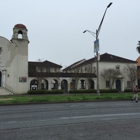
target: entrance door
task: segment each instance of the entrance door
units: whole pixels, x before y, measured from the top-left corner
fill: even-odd
[[[116,89],[119,91],[121,91],[121,81],[120,80],[116,80]]]
[[[2,73],[0,71],[0,88],[2,85]]]
[[[94,81],[92,79],[90,82],[90,89],[94,89]]]

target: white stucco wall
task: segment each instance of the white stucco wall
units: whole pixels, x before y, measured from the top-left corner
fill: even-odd
[[[7,88],[12,89],[14,93],[19,94],[26,93],[28,89],[28,40],[21,39],[15,38],[11,40],[13,42],[11,42],[5,38],[4,37],[0,37],[0,47],[2,47],[2,51],[0,57],[0,71],[2,72],[2,81],[6,87]],[[19,77],[26,77],[26,82],[21,82],[19,81]],[[5,66],[5,75],[3,75],[4,73],[2,70]]]
[[[126,66],[129,65],[137,67],[136,63],[119,63],[115,62],[117,63],[113,62],[99,62],[99,77],[100,89],[106,89],[106,84],[104,79],[103,78],[102,76],[101,78],[100,72],[104,69],[113,68],[117,68],[115,67],[119,65],[120,66],[120,70],[122,73],[123,78],[119,80],[121,80],[121,91],[124,91],[125,88],[127,88],[127,81],[131,81],[130,80],[127,74],[127,73],[124,72],[124,67],[128,67]],[[115,82],[113,87],[116,88]],[[137,81],[136,82],[137,84]]]

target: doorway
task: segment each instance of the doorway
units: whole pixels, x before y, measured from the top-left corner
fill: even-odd
[[[119,91],[121,91],[121,82],[118,78],[118,80],[116,80],[116,89]]]

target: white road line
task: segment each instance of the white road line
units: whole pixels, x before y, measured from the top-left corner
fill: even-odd
[[[125,115],[129,116],[132,115],[130,116],[135,115],[140,115],[140,113],[123,113],[121,114],[109,114],[95,115],[81,116],[67,117],[60,117],[60,119],[74,119],[87,118],[92,118],[99,117],[97,118],[101,117],[99,118],[104,117],[110,117],[123,116],[127,116]]]

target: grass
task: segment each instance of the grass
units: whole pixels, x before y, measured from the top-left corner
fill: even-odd
[[[106,93],[102,94],[100,96],[95,94],[69,94],[53,95],[21,95],[5,96],[0,96],[0,105],[5,104],[18,104],[35,103],[48,103],[65,102],[74,102],[91,101],[100,101],[104,100],[102,101],[109,100],[130,100],[132,97],[133,96],[132,93],[111,93],[113,94],[109,93]]]

